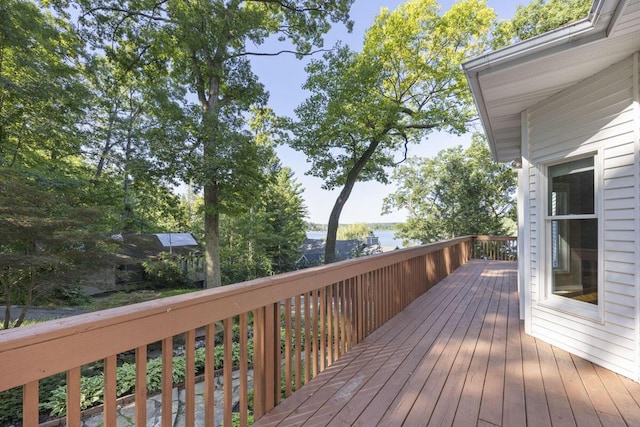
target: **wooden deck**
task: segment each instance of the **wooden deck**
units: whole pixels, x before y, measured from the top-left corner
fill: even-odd
[[[516,284],[516,264],[512,262],[488,261],[472,261],[459,269],[377,330],[331,366],[254,424],[258,426],[282,425],[439,426],[640,426],[640,384],[634,382],[524,334],[523,323],[519,320]]]

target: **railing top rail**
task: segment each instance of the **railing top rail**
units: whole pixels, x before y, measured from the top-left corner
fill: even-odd
[[[472,236],[473,240],[484,241],[512,241],[517,240],[517,236],[498,236],[482,235],[478,235],[476,236]]]
[[[0,390],[11,388],[115,354],[191,330],[298,295],[377,269],[430,253],[471,240],[471,237],[462,237],[432,244],[398,250],[393,252],[355,259],[208,290],[110,309],[0,332]],[[38,370],[20,370],[15,366],[37,366]]]

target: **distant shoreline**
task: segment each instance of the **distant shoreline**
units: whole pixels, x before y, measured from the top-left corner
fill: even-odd
[[[395,230],[372,229],[375,236],[379,238],[380,245],[385,246],[392,246],[400,248],[405,247],[403,244],[403,239],[395,237]],[[326,230],[308,230],[306,233],[308,239],[326,239]],[[414,246],[419,244],[419,242],[409,242],[409,246]]]
[[[387,223],[365,223],[369,229],[373,230],[396,231],[401,222],[391,222]],[[327,231],[328,226],[327,224],[307,223],[307,232],[312,231],[312,232],[323,231]],[[361,224],[363,223],[348,223],[342,224],[341,222],[340,226],[345,226],[350,225]]]

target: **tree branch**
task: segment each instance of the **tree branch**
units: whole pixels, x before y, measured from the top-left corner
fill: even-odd
[[[305,56],[310,56],[322,52],[329,52],[333,49],[318,49],[313,51],[305,53],[297,51],[289,50],[283,50],[276,52],[267,53],[259,52],[244,52],[235,54],[228,56],[229,59],[234,58],[245,56],[278,56],[282,54],[291,54]]]
[[[408,152],[408,147],[409,141],[407,136],[406,133],[402,132],[400,134],[404,140],[404,151],[402,160],[399,161],[394,163],[393,166],[395,167],[401,164],[407,160]]]
[[[439,124],[421,124],[417,123],[415,124],[411,124],[402,126],[403,129],[410,129],[425,130],[432,129],[436,128]]]
[[[321,7],[306,7],[308,8],[297,7],[292,3],[280,0],[247,0],[256,3],[266,3],[279,5],[281,7],[290,11],[298,13],[315,12],[323,12],[325,9]]]
[[[99,6],[88,10],[80,16],[80,19],[84,19],[88,15],[92,15],[98,11],[105,11],[121,13],[125,14],[123,21],[134,16],[145,18],[151,20],[163,22],[172,22],[168,18],[157,15],[155,13],[151,14],[139,11],[132,11],[124,8],[109,6]],[[163,1],[156,4],[153,9],[154,12],[161,4],[167,1]],[[164,10],[160,9],[162,12],[166,12]]]

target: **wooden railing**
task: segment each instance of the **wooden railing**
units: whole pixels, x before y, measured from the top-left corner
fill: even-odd
[[[186,426],[195,425],[195,378],[198,373],[204,382],[204,406],[206,425],[232,425],[232,407],[236,403],[241,425],[246,425],[250,411],[257,420],[281,401],[281,392],[285,397],[291,394],[459,266],[472,257],[473,238],[465,237],[442,242],[375,255],[233,285],[112,309],[0,332],[0,391],[21,387],[23,394],[23,426],[37,426],[39,421],[39,386],[44,378],[66,371],[66,424],[79,427],[81,420],[81,371],[89,364],[100,370],[104,380],[102,407],[104,426],[116,426],[118,361],[126,351],[135,361],[135,425],[146,425],[147,367],[152,348],[160,348],[159,356],[162,360],[162,426],[172,425],[172,408],[174,343],[184,345],[184,406]],[[221,380],[223,385],[224,398],[222,419],[214,420],[214,389]],[[204,341],[205,367],[200,373],[194,361],[197,340]],[[234,370],[239,370],[239,391],[233,397],[232,374]],[[221,352],[225,363],[221,372],[216,372],[212,364]],[[239,353],[233,362],[234,325]],[[249,371],[253,370],[253,387],[248,383]]]
[[[513,261],[517,260],[517,237],[507,236],[475,236],[473,239],[473,251],[472,258],[477,259],[499,260],[506,261]]]

